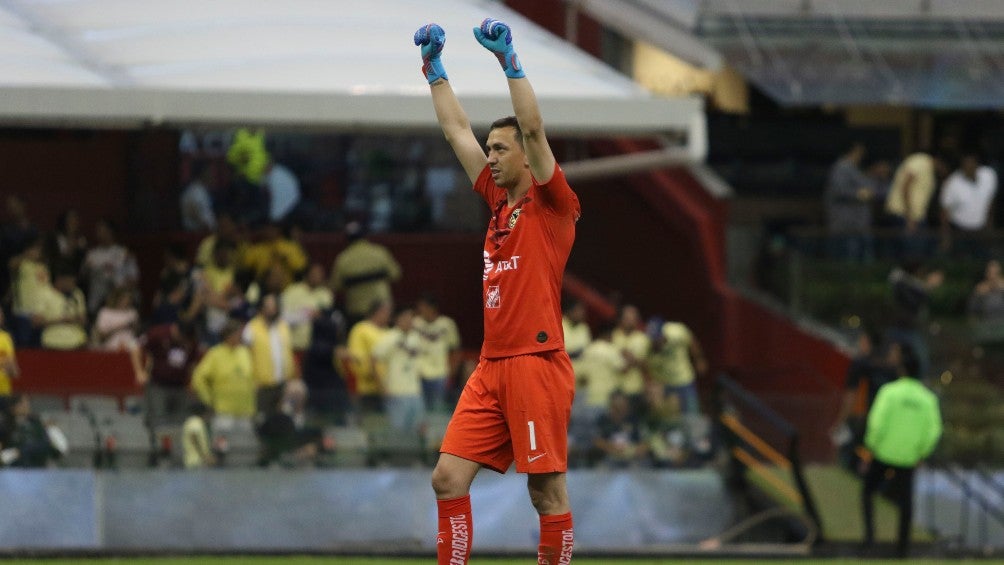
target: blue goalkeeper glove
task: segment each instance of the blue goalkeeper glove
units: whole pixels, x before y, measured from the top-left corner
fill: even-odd
[[[512,34],[508,25],[498,20],[487,18],[482,23],[480,28],[473,28],[474,35],[478,42],[487,49],[495,54],[508,78],[524,78],[525,74],[512,45]]]
[[[440,57],[445,41],[445,32],[440,26],[434,23],[430,23],[420,28],[415,32],[414,39],[415,46],[421,46],[421,53],[423,60],[422,71],[430,84],[441,78],[448,79],[445,69],[442,64]]]

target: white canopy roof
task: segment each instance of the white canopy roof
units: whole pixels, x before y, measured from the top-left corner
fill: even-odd
[[[514,41],[540,99],[549,130],[556,133],[636,133],[703,128],[703,107],[700,98],[657,99],[633,82],[498,3],[481,0],[282,0],[0,0],[0,124],[134,126],[145,123],[188,125],[256,124],[339,129],[434,128],[435,120],[413,32],[429,20],[442,24],[448,35],[443,60],[452,84],[474,123],[483,123],[512,112],[504,79],[494,58],[472,39],[471,28],[489,15],[511,22]]]

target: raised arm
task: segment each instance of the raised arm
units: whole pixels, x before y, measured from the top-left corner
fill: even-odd
[[[415,44],[421,47],[423,62],[422,70],[429,83],[436,115],[445,137],[450,144],[471,182],[475,182],[487,163],[487,158],[471,127],[469,120],[450,84],[440,57],[445,41],[445,33],[440,26],[430,23],[416,31],[414,38]]]
[[[544,132],[542,118],[536,96],[524,72],[518,57],[513,48],[511,31],[507,24],[490,18],[483,21],[479,28],[474,28],[474,36],[484,47],[496,55],[507,77],[513,108],[523,136],[523,145],[533,177],[541,184],[546,184],[554,173],[555,159]]]

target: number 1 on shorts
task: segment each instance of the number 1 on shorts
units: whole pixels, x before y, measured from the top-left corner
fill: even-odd
[[[527,422],[529,433],[530,451],[535,451],[536,447],[535,426],[534,421],[529,421]]]

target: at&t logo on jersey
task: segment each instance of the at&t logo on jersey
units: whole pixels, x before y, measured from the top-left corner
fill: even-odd
[[[501,260],[496,263],[491,260],[488,252],[484,250],[484,263],[483,280],[488,280],[490,274],[513,270],[518,270],[521,256],[515,255],[507,260]]]

